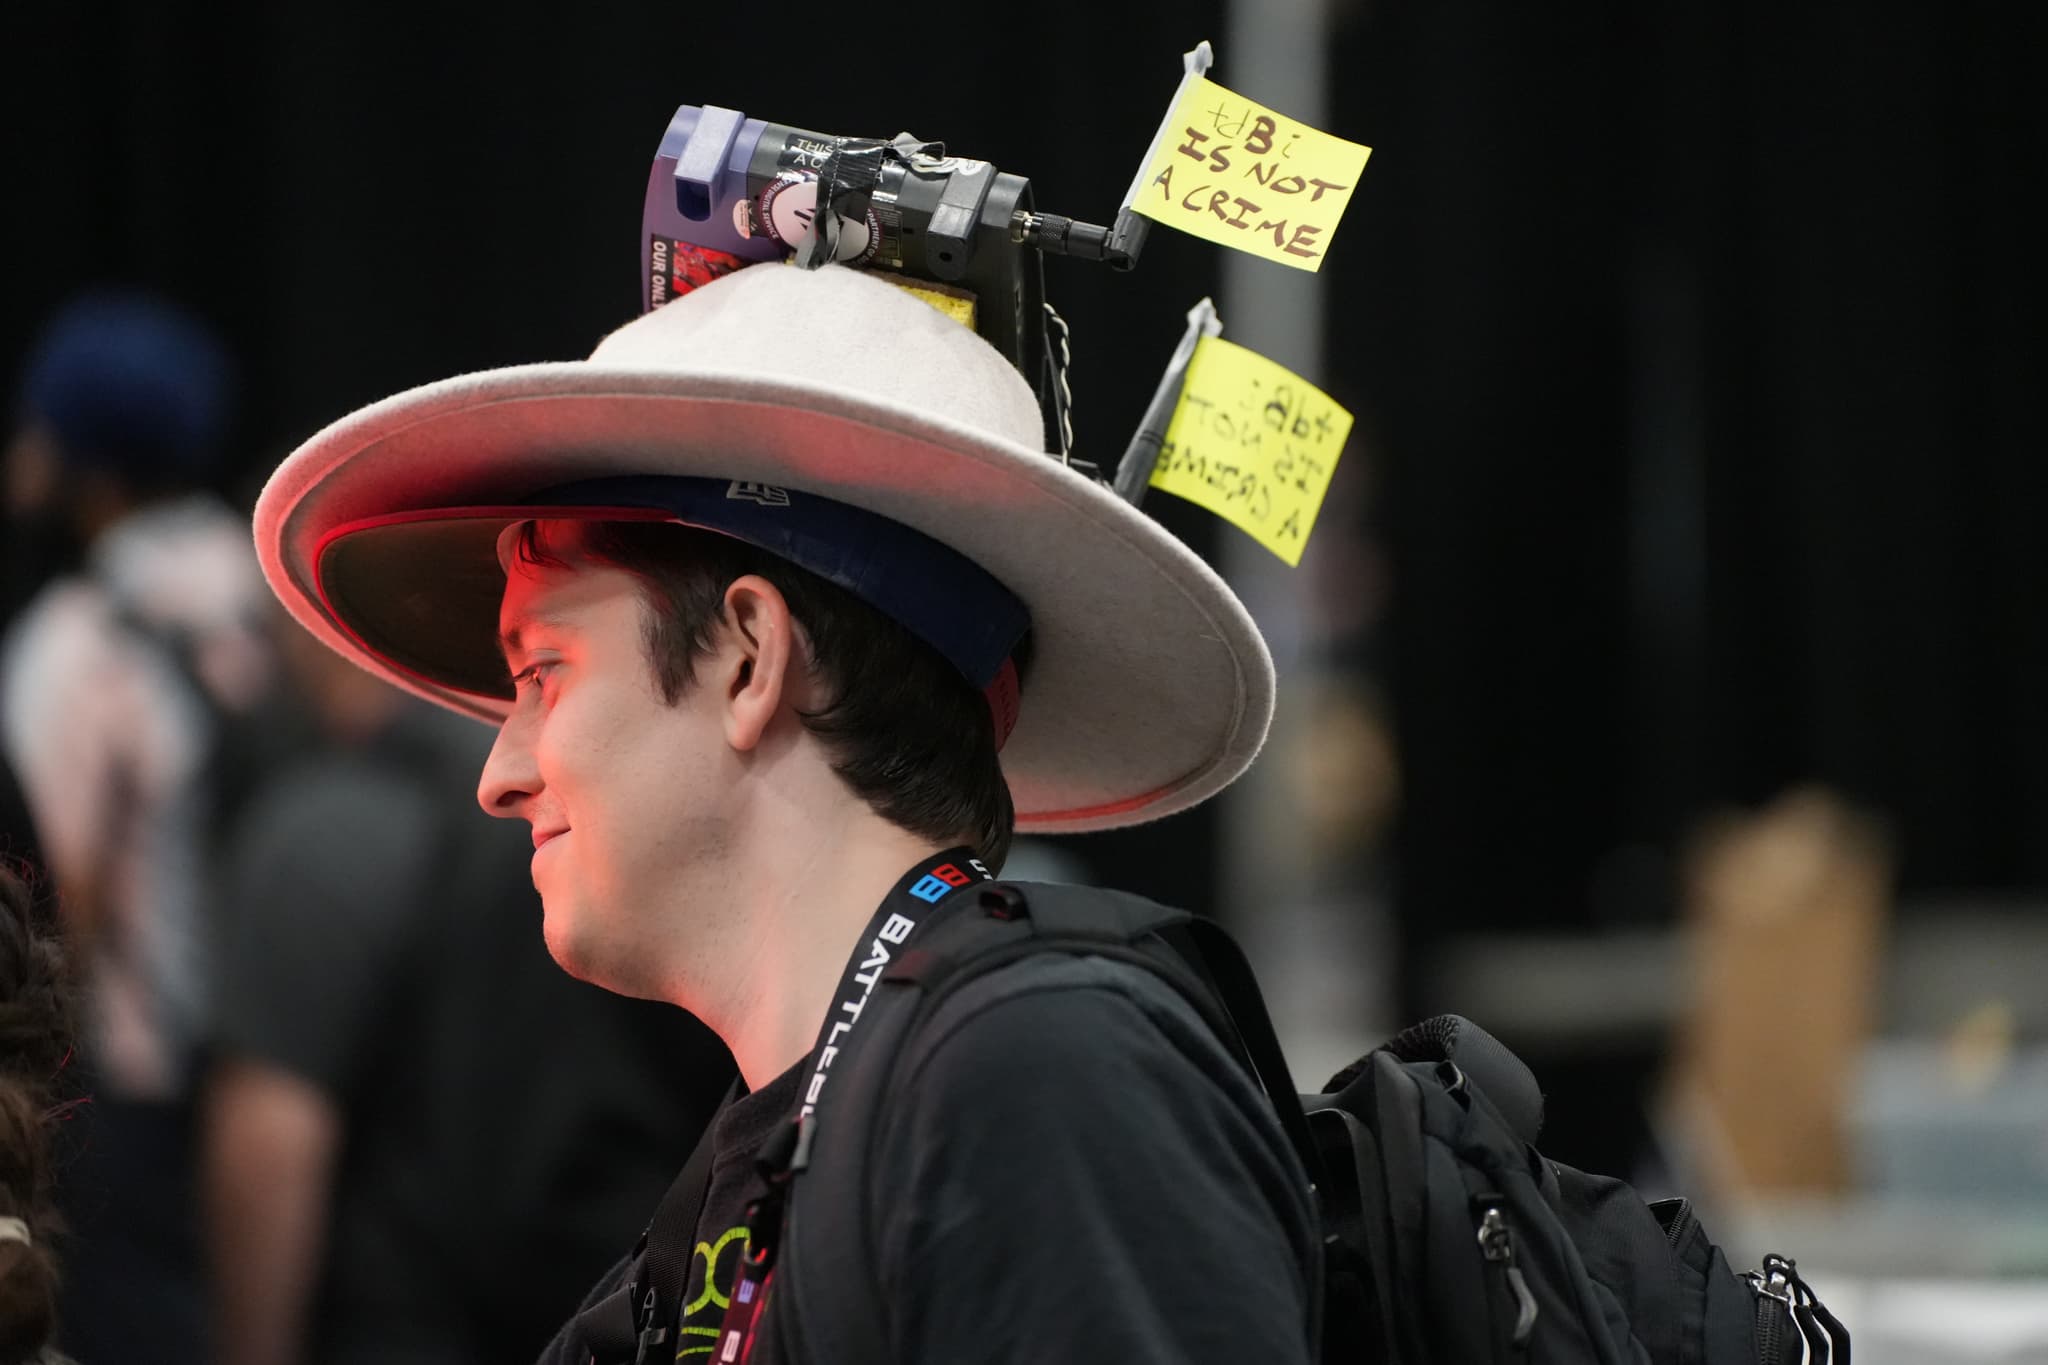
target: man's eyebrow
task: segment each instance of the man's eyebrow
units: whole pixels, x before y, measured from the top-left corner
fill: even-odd
[[[530,612],[514,616],[497,637],[500,650],[509,665],[514,655],[523,652],[526,633],[537,627],[544,630],[564,630],[572,628],[567,618],[557,614]]]

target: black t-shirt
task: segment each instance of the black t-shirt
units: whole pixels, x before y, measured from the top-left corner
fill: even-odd
[[[706,1359],[719,1333],[740,1262],[749,1245],[745,1214],[747,1204],[761,1191],[752,1160],[772,1131],[793,1114],[808,1067],[807,1059],[791,1067],[760,1091],[740,1097],[722,1111],[713,1124],[714,1155],[704,1208],[700,1217],[683,1301],[676,1356],[680,1362]]]
[[[719,1333],[742,1257],[749,1246],[744,1210],[760,1189],[752,1160],[774,1129],[793,1115],[809,1062],[805,1057],[759,1091],[739,1096],[718,1113],[710,1128],[713,1156],[704,1205],[698,1220],[680,1314],[676,1359],[681,1363],[707,1360]],[[578,1343],[574,1318],[565,1323],[540,1358],[543,1365],[586,1365],[589,1352]],[[579,1312],[606,1298],[623,1285],[638,1258],[630,1253],[612,1266],[586,1296]]]
[[[1178,994],[1143,969],[1102,959],[1046,954],[1009,966],[963,988],[907,1046],[900,1103],[882,1121],[869,1243],[879,1254],[872,1284],[853,1289],[882,1296],[889,1358],[914,1365],[1059,1360],[1063,1363],[1307,1362],[1308,1279],[1315,1271],[1315,1223],[1305,1178],[1262,1093]],[[724,1115],[686,1296],[679,1362],[709,1361],[738,1261],[754,1149],[794,1108],[802,1064]],[[772,1284],[750,1365],[783,1365],[787,1285]],[[543,1357],[543,1365],[584,1365],[566,1329]],[[624,1281],[624,1262],[591,1294],[592,1303]],[[814,1365],[830,1365],[829,1344],[809,1341]]]

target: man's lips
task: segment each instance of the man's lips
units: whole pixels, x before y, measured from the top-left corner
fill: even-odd
[[[533,832],[533,843],[536,851],[550,840],[559,835],[567,832],[567,826],[544,830],[536,828]]]

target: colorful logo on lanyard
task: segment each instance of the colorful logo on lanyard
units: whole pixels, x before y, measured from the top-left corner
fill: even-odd
[[[966,885],[974,879],[953,864],[947,863],[932,870],[910,888],[910,894],[928,903],[935,903],[952,890]]]

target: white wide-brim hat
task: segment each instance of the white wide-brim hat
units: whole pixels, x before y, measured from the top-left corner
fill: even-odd
[[[1179,541],[1108,488],[1044,452],[1040,407],[1022,375],[973,331],[890,283],[847,269],[759,265],[715,281],[611,333],[587,361],[531,364],[470,374],[412,389],[337,420],[292,453],[271,477],[255,508],[254,533],[265,576],[293,616],[329,646],[394,684],[463,714],[499,723],[513,694],[495,638],[503,576],[495,546],[504,525],[556,513],[536,493],[613,476],[694,476],[813,494],[908,526],[986,570],[1029,610],[1033,650],[1015,726],[1000,756],[1022,831],[1092,831],[1151,820],[1198,804],[1247,768],[1266,735],[1274,700],[1273,664],[1254,622],[1226,584]]]

